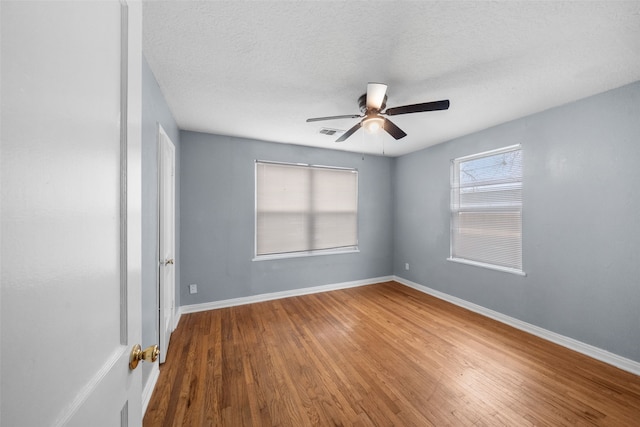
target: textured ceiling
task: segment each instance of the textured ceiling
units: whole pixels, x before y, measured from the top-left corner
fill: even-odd
[[[152,1],[144,2],[144,53],[181,129],[359,152],[397,156],[572,101],[640,80],[640,1],[575,1],[487,2],[431,1],[417,2],[395,1],[368,2],[358,1],[270,1],[254,2],[232,1]],[[343,143],[333,142],[338,137],[319,134],[321,127],[345,130],[357,123],[357,118],[307,123],[306,118],[359,113],[357,98],[366,91],[367,81],[388,83],[388,107],[445,99],[451,100],[450,110],[394,116],[392,120],[409,135],[398,141],[386,134],[370,134],[361,129]]]

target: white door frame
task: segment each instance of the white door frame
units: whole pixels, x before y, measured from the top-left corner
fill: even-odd
[[[157,126],[158,144],[158,249],[158,292],[160,364],[165,362],[171,334],[174,328],[175,304],[175,183],[175,146],[159,122]]]

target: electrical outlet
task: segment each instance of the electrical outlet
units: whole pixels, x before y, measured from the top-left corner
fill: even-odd
[[[197,292],[197,284],[190,284],[189,287],[189,293],[192,294],[196,294]]]
[[[409,264],[410,263],[405,263],[405,270],[409,270],[410,269]]]

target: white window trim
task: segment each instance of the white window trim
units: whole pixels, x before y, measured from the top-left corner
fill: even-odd
[[[452,252],[453,250],[453,237],[450,231],[450,242],[449,246],[450,252],[449,257],[445,260],[453,262],[484,268],[497,271],[504,272],[521,276],[527,276],[523,269],[511,268],[493,264],[470,260],[469,259],[454,257]],[[475,159],[522,149],[521,144],[515,144],[509,146],[470,155],[451,159],[452,166],[455,161],[459,162],[463,162]],[[454,181],[455,168],[451,167],[451,182]],[[522,233],[521,235],[521,241],[523,238]]]
[[[480,262],[469,260],[462,258],[449,257],[445,260],[449,261],[463,264],[470,265],[503,272],[509,273],[521,276],[527,276],[527,274],[522,270],[511,268],[499,266],[497,265]]]
[[[283,259],[307,257],[329,255],[345,254],[354,253],[359,253],[360,251],[357,246],[350,246],[352,247],[337,248],[320,250],[306,251],[282,253],[283,254],[255,255],[252,261],[263,261]]]
[[[257,255],[257,230],[258,226],[257,221],[258,216],[257,207],[257,177],[257,173],[254,172],[254,245],[252,261],[265,261],[328,255],[333,255],[359,253],[359,240],[360,218],[358,214],[356,219],[357,223],[356,244],[352,246],[346,246],[337,248],[290,252],[271,254]],[[262,160],[256,159],[254,163],[254,171],[258,163],[299,166],[306,167],[313,167],[329,169],[349,171],[353,171],[357,173],[357,180],[359,183],[359,172],[357,168],[342,167],[302,163],[297,163]],[[359,185],[356,183],[356,200],[359,200]]]
[[[458,161],[462,162],[489,156],[517,150],[522,149],[521,144],[515,144],[510,146],[504,147],[498,149],[488,150],[483,152],[465,156],[455,158],[450,161]]]

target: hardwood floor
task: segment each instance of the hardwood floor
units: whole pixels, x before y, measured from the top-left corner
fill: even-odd
[[[640,426],[640,377],[634,375],[394,282],[379,284],[184,315],[172,338],[168,355],[144,419],[144,426],[371,426],[479,426],[575,425]]]

